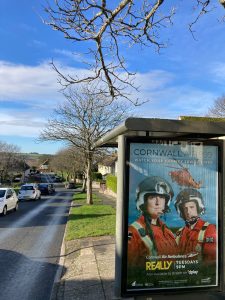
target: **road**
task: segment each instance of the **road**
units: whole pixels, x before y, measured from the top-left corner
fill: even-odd
[[[41,200],[35,201],[19,202],[19,211],[9,213],[4,217],[0,217],[0,283],[0,300],[12,300],[17,299],[29,300],[33,299],[38,300],[49,300],[51,293],[59,259],[60,251],[71,200],[74,191],[56,188],[56,194],[49,196],[42,196]]]

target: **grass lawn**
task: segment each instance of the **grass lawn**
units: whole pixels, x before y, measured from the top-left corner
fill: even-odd
[[[74,204],[80,205],[71,209],[70,214],[67,225],[66,236],[66,240],[72,240],[77,238],[81,238],[94,236],[111,235],[115,235],[115,229],[116,215],[115,217],[116,210],[109,205],[101,205],[102,202],[95,194],[93,198],[95,204],[91,205],[86,205],[86,193],[80,193],[74,195],[74,201],[73,199]]]

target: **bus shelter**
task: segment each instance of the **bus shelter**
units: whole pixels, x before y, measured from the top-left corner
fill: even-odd
[[[224,151],[225,122],[218,122],[139,118],[128,118],[120,125],[97,141],[96,147],[118,147],[117,198],[115,283],[115,298],[132,297],[139,299],[198,299],[202,297],[206,299],[221,299],[225,298],[224,283]]]

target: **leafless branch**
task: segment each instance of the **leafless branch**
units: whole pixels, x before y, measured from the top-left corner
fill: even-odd
[[[189,25],[189,29],[194,39],[196,39],[193,28],[202,16],[208,13],[214,9],[215,7],[216,6],[211,6],[211,0],[196,0],[197,2],[196,6],[193,8],[197,11],[197,15],[193,22],[192,21]]]
[[[225,118],[225,95],[222,95],[224,96],[218,98],[215,100],[213,105],[209,108],[208,115],[212,117],[216,117]]]
[[[66,99],[64,103],[58,106],[58,108],[54,110],[53,117],[48,122],[47,126],[42,132],[39,139],[42,141],[47,140],[51,140],[55,141],[60,140],[65,141],[81,149],[85,152],[93,151],[95,142],[103,135],[119,124],[128,116],[128,106],[122,102],[112,102],[111,98],[106,98],[104,94],[100,93],[96,93],[96,86],[83,86],[80,90],[69,88],[63,93]]]
[[[89,197],[88,203],[91,204],[91,168],[93,160],[93,156],[96,151],[95,146],[96,141],[113,128],[119,124],[128,116],[128,106],[119,101],[112,102],[111,98],[106,98],[105,95],[100,93],[96,96],[91,87],[86,85],[79,90],[70,88],[64,91],[64,94],[66,98],[65,102],[56,109],[54,111],[53,117],[49,120],[47,125],[40,135],[39,140],[42,141],[64,141],[69,145],[78,149],[83,153],[86,163],[87,185],[87,189]]]
[[[124,97],[136,105],[139,103],[133,99],[126,93],[126,89],[135,88],[134,81],[135,72],[128,71],[123,54],[126,43],[130,46],[137,44],[141,46],[153,46],[158,52],[163,48],[167,46],[166,42],[160,40],[161,30],[166,28],[172,25],[172,19],[175,13],[175,8],[166,6],[169,1],[161,0],[117,0],[113,1],[101,0],[81,0],[77,1],[63,0],[51,0],[51,3],[45,9],[49,20],[44,22],[49,25],[55,30],[60,31],[66,38],[75,42],[81,42],[86,44],[89,54],[93,59],[93,64],[89,64],[89,68],[90,74],[83,77],[62,74],[54,63],[53,66],[59,76],[61,84],[66,87],[72,84],[84,82],[91,83],[97,80],[101,80],[105,84],[104,91],[104,95],[110,95],[112,99]],[[197,14],[196,19],[188,26],[194,38],[194,32],[193,28],[201,16],[205,15],[212,9],[211,0],[193,0]],[[225,0],[218,0],[223,6]]]

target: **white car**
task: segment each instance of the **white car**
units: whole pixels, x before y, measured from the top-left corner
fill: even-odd
[[[18,211],[18,200],[17,196],[15,192],[12,188],[0,188],[0,215],[1,213],[4,217],[7,213],[7,211],[12,210]]]
[[[24,184],[26,185],[22,185],[19,191],[18,195],[18,199],[21,200],[34,200],[41,199],[41,191],[39,189],[37,184]]]

